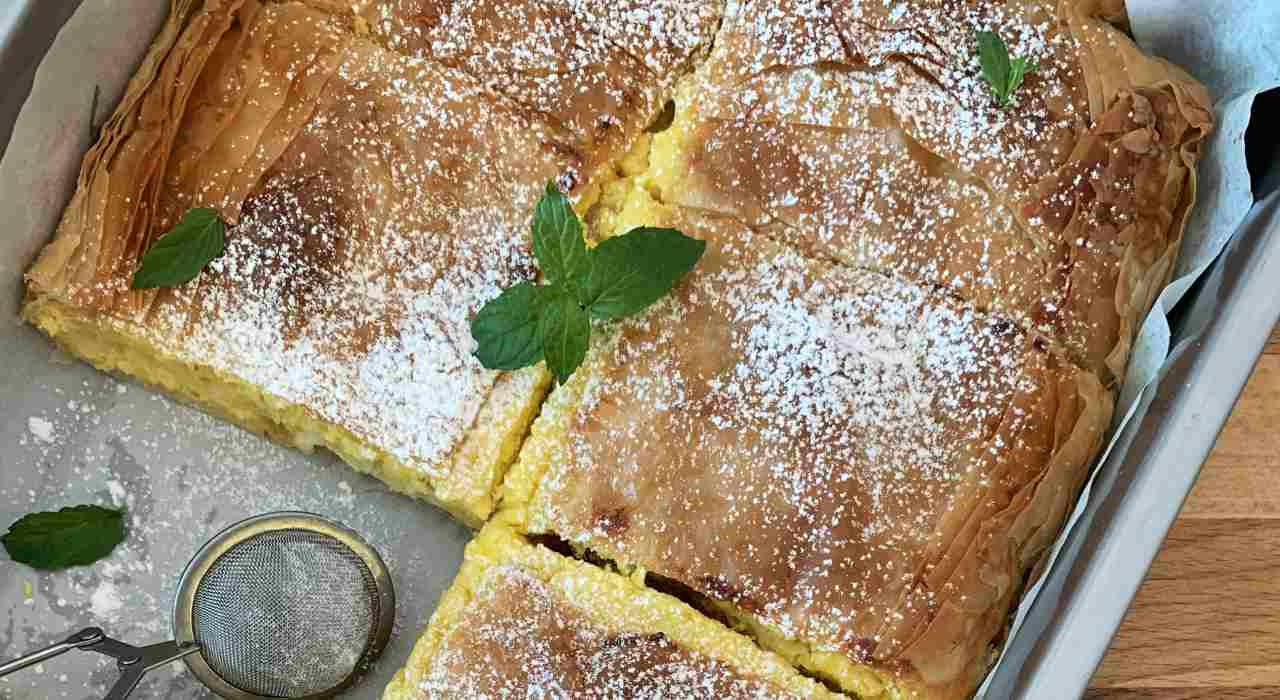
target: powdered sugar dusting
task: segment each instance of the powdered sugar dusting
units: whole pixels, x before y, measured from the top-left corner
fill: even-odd
[[[451,459],[474,423],[496,377],[473,358],[468,318],[499,290],[533,274],[526,233],[530,212],[543,184],[557,175],[563,162],[541,148],[543,129],[491,98],[471,79],[358,42],[347,48],[318,98],[315,111],[245,199],[238,224],[229,231],[227,251],[192,290],[182,289],[156,303],[148,323],[155,341],[182,357],[224,371],[344,428],[366,442],[440,480],[451,473]],[[258,85],[255,99],[272,100],[291,87],[287,75],[304,72],[290,64]],[[259,41],[270,43],[301,19],[281,17],[261,25]],[[172,194],[182,209],[218,191],[210,184]]]
[[[27,425],[29,433],[36,441],[47,444],[51,444],[55,440],[54,428],[53,424],[46,419],[36,416],[28,417]]]
[[[549,117],[553,123],[563,126],[577,144],[608,145],[622,149],[659,109],[668,91],[689,65],[709,47],[720,16],[719,0],[653,0],[646,2],[583,0],[514,3],[503,0],[456,0],[446,3],[407,3],[400,0],[364,0],[361,15],[368,20],[376,37],[388,47],[411,56],[427,57],[467,72],[494,92]]]

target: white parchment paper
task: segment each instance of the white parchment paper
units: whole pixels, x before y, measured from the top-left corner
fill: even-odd
[[[1170,351],[1170,330],[1166,316],[1237,230],[1253,202],[1245,163],[1243,138],[1255,95],[1280,83],[1280,0],[1128,0],[1135,35],[1144,47],[1185,67],[1208,85],[1216,100],[1217,128],[1200,169],[1200,194],[1175,277],[1143,325],[1120,397],[1117,426],[1141,416]],[[21,275],[50,236],[72,191],[80,160],[90,141],[94,86],[100,90],[98,122],[114,105],[168,11],[166,0],[85,0],[42,62],[30,99],[22,111],[0,167],[0,213],[8,232],[0,260],[0,335],[12,331],[21,294]],[[1017,612],[1009,638],[1011,644],[1041,588],[1039,583],[1030,588]],[[13,406],[0,406],[0,428],[30,417],[11,414]],[[1112,442],[1100,471],[1115,464]],[[457,552],[441,553],[441,566],[457,557]],[[1056,562],[1063,541],[1060,537],[1049,559]],[[1083,507],[1073,512],[1068,529],[1077,523]],[[1092,480],[1081,497],[1082,506],[1094,487]],[[13,644],[26,644],[26,636],[10,637]]]

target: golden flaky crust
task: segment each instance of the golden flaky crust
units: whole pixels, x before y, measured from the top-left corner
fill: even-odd
[[[267,432],[296,445],[324,444],[400,489],[441,502],[473,526],[489,515],[492,494],[547,386],[541,367],[506,376],[482,369],[471,353],[469,317],[502,288],[534,274],[527,233],[532,205],[550,179],[582,192],[590,185],[583,168],[630,144],[660,107],[675,77],[654,85],[653,71],[673,74],[709,43],[715,22],[708,3],[686,2],[664,10],[678,46],[620,47],[581,35],[610,25],[611,15],[582,9],[571,26],[525,38],[525,53],[497,58],[544,74],[536,99],[562,109],[558,116],[494,90],[465,69],[382,41],[352,14],[319,3],[214,0],[179,6],[84,166],[76,194],[54,239],[30,271],[28,318],[69,347],[106,368],[129,372],[225,414],[247,413],[249,404],[274,414]],[[131,292],[128,282],[143,252],[190,207],[215,207],[230,224],[227,252],[195,282],[172,290]],[[608,69],[609,93],[644,95],[623,106],[595,99],[600,90],[572,76],[558,78],[565,41],[587,45]],[[127,352],[148,352],[192,371],[193,384],[73,337],[96,324]],[[610,122],[610,140],[576,132],[565,123]],[[500,47],[528,27],[502,25],[483,39]],[[469,27],[497,8],[475,4]],[[653,65],[631,66],[633,50]],[[260,421],[248,415],[239,421],[259,428]]]
[[[383,700],[425,700],[497,698],[595,698],[601,700],[659,699],[704,700],[835,700],[838,696],[792,670],[781,658],[756,648],[751,642],[669,596],[649,590],[640,583],[527,543],[498,524],[489,524],[469,544],[461,571],[443,598],[407,664],[387,688]]]
[[[652,0],[648,2],[529,0],[513,8],[510,0],[348,0],[376,38],[392,49],[460,69],[500,94],[561,128],[567,137],[555,144],[574,159],[564,184],[574,185],[621,155],[667,100],[677,79],[687,74],[695,63],[704,57],[720,18],[722,2],[703,0]]]

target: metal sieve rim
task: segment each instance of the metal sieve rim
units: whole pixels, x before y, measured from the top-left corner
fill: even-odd
[[[372,576],[378,594],[379,616],[374,622],[374,634],[363,660],[370,661],[381,654],[391,636],[395,607],[394,590],[385,564],[378,553],[355,532],[335,522],[315,514],[298,511],[285,511],[260,515],[232,524],[208,541],[192,558],[179,581],[174,605],[173,626],[177,644],[195,644],[193,611],[196,592],[215,562],[235,546],[266,533],[284,530],[296,530],[317,533],[331,537],[346,546],[361,559]],[[185,662],[192,673],[215,693],[229,700],[270,700],[266,697],[250,693],[228,683],[211,668],[200,652],[186,656]],[[362,663],[349,677],[329,691],[308,696],[298,700],[319,700],[332,697],[352,684],[362,669]]]

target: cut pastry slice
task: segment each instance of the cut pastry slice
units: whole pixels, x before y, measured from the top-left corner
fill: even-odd
[[[435,500],[470,524],[482,523],[492,508],[492,493],[546,390],[548,377],[540,367],[506,374],[484,370],[472,356],[469,318],[486,300],[535,271],[528,247],[530,213],[544,186],[572,167],[573,160],[552,146],[563,134],[459,72],[393,53],[350,33],[349,21],[302,4],[210,0],[197,10],[176,15],[85,164],[78,190],[54,239],[30,271],[25,317],[69,350],[105,369],[128,373],[303,450],[322,445],[402,491]],[[189,208],[215,207],[229,223],[226,252],[193,283],[156,291],[131,291],[129,282],[143,252]]]
[[[552,393],[504,486],[503,520],[529,533],[554,533],[580,548],[671,581],[721,606],[765,644],[859,697],[875,698],[892,689],[927,698],[966,698],[988,668],[991,651],[1032,567],[1056,535],[1101,444],[1113,410],[1109,393],[1094,374],[1077,368],[1048,341],[999,316],[980,313],[930,289],[884,275],[811,261],[732,222],[665,208],[637,190],[621,209],[619,231],[632,224],[671,225],[708,240],[707,253],[672,298],[641,318],[621,324],[568,383]]]
[[[1094,3],[1041,0],[1013,3],[825,3],[806,0],[753,0],[732,5],[711,57],[679,93],[675,125],[656,139],[650,185],[668,202],[724,214],[813,255],[898,275],[948,292],[1060,341],[1076,359],[1111,384],[1124,374],[1131,339],[1172,269],[1195,190],[1194,163],[1212,120],[1206,91],[1179,69],[1143,54],[1120,31],[1091,15]],[[977,62],[976,33],[997,27],[1014,54],[1038,63],[1007,109],[997,104]]]
[[[707,618],[672,597],[647,589],[630,579],[527,543],[499,525],[489,524],[467,548],[464,564],[453,586],[445,594],[407,664],[387,688],[383,700],[430,700],[490,698],[636,699],[727,700],[799,699],[832,700],[839,697],[795,672],[781,658],[760,650],[748,639]]]

